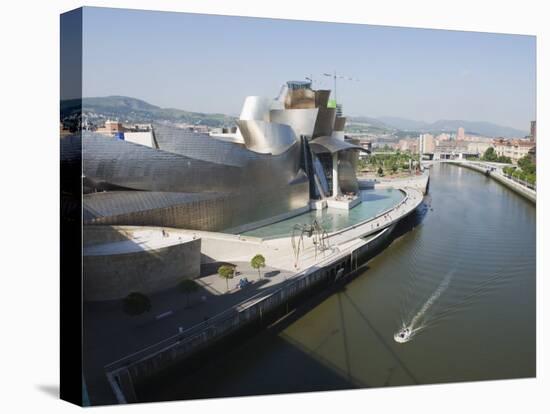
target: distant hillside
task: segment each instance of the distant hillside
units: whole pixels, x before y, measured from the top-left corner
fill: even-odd
[[[201,124],[216,127],[226,126],[234,124],[235,118],[222,114],[210,114],[194,112],[171,108],[161,108],[138,99],[124,96],[108,96],[106,97],[91,97],[82,99],[82,111],[87,114],[93,120],[95,115],[98,118],[105,118],[116,119],[125,122],[142,122],[165,121],[178,122],[194,124]],[[62,119],[73,117],[79,110],[77,100],[66,100],[61,102],[61,115]]]
[[[380,119],[363,116],[349,116],[348,119],[348,124],[351,123],[356,123],[367,124],[377,128],[389,130],[397,128],[390,126],[384,122]]]
[[[427,123],[407,119],[395,117],[388,116],[378,117],[377,119],[387,125],[400,130],[409,131],[415,131],[419,130],[428,125]]]
[[[433,123],[429,123],[394,117],[390,117],[386,116],[377,118],[382,122],[390,126],[398,129],[407,131],[430,132],[436,133],[445,132],[456,132],[459,127],[463,127],[466,133],[478,135],[494,137],[517,138],[527,135],[527,131],[520,130],[487,122],[477,121],[453,120],[439,120]]]
[[[122,96],[109,96],[105,97],[98,97],[82,98],[83,112],[88,115],[88,120],[92,122],[101,122],[104,118],[117,119],[123,122],[144,122],[165,121],[207,125],[213,127],[231,126],[235,124],[236,118],[228,115],[193,112],[171,108],[162,108],[148,103],[139,99]],[[349,123],[367,124],[372,132],[385,133],[398,131],[411,132],[429,132],[433,133],[448,132],[456,132],[459,127],[463,127],[466,133],[486,136],[511,138],[525,136],[529,132],[485,122],[478,122],[459,120],[440,120],[433,123],[429,123],[396,117],[387,116],[375,118],[362,116],[349,117]],[[79,112],[79,100],[63,100],[61,104],[61,113],[62,119],[76,118]]]

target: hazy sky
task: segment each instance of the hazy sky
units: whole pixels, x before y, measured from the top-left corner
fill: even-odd
[[[535,119],[535,36],[494,34],[328,23],[200,15],[194,14],[85,8],[84,15],[83,95],[88,96],[122,95],[140,98],[154,105],[204,112],[217,112],[239,115],[245,95],[276,96],[283,82],[313,75],[315,88],[332,89],[332,79],[320,76],[324,72],[337,72],[360,81],[341,80],[336,91],[347,115],[394,116],[430,122],[440,119],[461,119],[473,121],[487,121],[528,131],[530,120]]]

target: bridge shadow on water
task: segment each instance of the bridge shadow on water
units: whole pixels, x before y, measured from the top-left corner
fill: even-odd
[[[389,352],[397,363],[410,378],[415,384],[420,384],[419,380],[415,376],[408,368],[393,349],[387,342],[383,335],[377,330],[366,315],[349,295],[345,291],[342,295],[347,299],[349,303],[354,309],[361,318],[366,324],[370,330],[376,337],[381,345]]]
[[[238,343],[220,347],[217,351],[200,359],[194,368],[178,370],[139,387],[139,397],[141,402],[166,401],[180,399],[197,399],[328,391],[389,386],[391,378],[398,368],[402,370],[414,385],[421,383],[392,348],[387,339],[378,330],[362,309],[346,291],[340,289],[311,299],[285,317],[253,335],[241,337]],[[367,333],[390,354],[393,365],[388,368],[386,377],[374,384],[366,383],[363,372],[353,372],[355,364],[350,354],[352,336],[349,331],[349,305],[365,325]],[[337,302],[337,324],[331,326],[323,336],[307,344],[283,331],[318,305],[320,298],[326,298],[334,295]],[[323,352],[334,347],[337,343],[336,354]]]

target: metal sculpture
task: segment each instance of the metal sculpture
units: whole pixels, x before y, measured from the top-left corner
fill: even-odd
[[[304,234],[309,238],[313,238],[313,243],[315,251],[315,258],[317,258],[318,251],[324,252],[326,250],[330,248],[327,232],[319,223],[316,219],[310,224],[294,224],[291,239],[295,261],[294,267],[297,268],[300,254],[304,249]]]

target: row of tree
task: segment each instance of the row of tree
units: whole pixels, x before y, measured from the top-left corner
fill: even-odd
[[[508,176],[522,180],[527,182],[532,185],[536,185],[536,165],[534,164],[529,156],[523,156],[517,163],[518,167],[510,166],[503,168],[503,173]]]
[[[150,298],[146,295],[140,292],[133,292],[123,299],[122,307],[125,313],[133,316],[142,314],[150,311],[152,307]],[[189,307],[189,301],[190,295],[198,290],[200,286],[195,280],[189,279],[184,279],[177,284],[177,289],[186,296],[186,307]],[[217,271],[219,276],[226,280],[226,292],[229,292],[229,279],[232,279],[236,273],[236,266],[226,264],[220,266]],[[251,267],[257,270],[259,279],[261,279],[261,269],[266,266],[266,261],[264,256],[260,254],[256,254],[250,261]]]
[[[222,278],[226,280],[226,291],[229,291],[229,285],[228,287],[229,280],[235,276],[236,270],[236,266],[232,265],[223,265],[218,268],[218,275]],[[260,254],[257,254],[251,259],[250,263],[251,267],[257,270],[259,279],[261,279],[261,268],[266,267],[266,261],[264,256]]]
[[[396,153],[390,154],[375,154],[371,155],[366,159],[359,160],[358,165],[358,170],[372,169],[377,171],[378,175],[383,176],[385,171],[396,173],[400,169],[404,171],[408,171],[413,161],[418,161],[419,157],[417,154],[412,154],[409,152],[404,152],[396,151]]]

